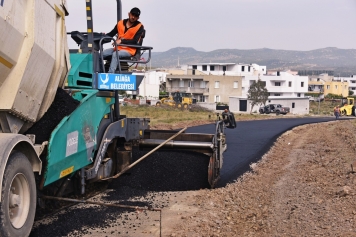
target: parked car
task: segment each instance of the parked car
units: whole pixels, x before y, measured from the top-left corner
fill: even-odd
[[[290,108],[289,107],[285,107],[280,104],[267,104],[269,105],[262,106],[259,110],[260,114],[264,114],[275,113],[276,115],[283,114],[285,115],[286,114],[290,112]]]

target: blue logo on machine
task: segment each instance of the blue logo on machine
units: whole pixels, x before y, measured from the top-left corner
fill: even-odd
[[[135,75],[125,74],[117,74],[99,73],[98,76],[98,89],[101,90],[137,90],[136,85],[136,77]]]
[[[0,0],[0,6],[3,6],[4,2],[4,0]]]

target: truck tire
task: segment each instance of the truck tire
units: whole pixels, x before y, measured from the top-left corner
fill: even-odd
[[[17,152],[13,152],[10,156],[5,169],[2,186],[0,210],[0,236],[8,237],[13,236],[29,236],[33,225],[36,208],[36,187],[34,175],[31,164],[24,154]]]
[[[263,110],[261,108],[259,111],[260,114],[264,114]]]
[[[176,103],[176,108],[181,109],[183,108],[183,105],[180,103]]]
[[[186,104],[183,104],[183,109],[185,109],[185,110],[189,108],[188,104],[184,103]]]
[[[156,105],[156,107],[160,107],[161,106],[161,102],[157,102]]]
[[[280,115],[280,111],[278,109],[276,112],[276,115]]]

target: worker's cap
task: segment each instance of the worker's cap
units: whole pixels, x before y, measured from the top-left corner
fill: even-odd
[[[139,17],[141,12],[139,8],[135,7],[131,9],[130,13],[135,16]]]

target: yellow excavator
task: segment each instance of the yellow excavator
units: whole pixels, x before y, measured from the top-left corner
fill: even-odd
[[[171,93],[171,96],[163,98],[159,101],[156,104],[157,107],[164,105],[166,105],[174,107],[181,109],[189,109],[191,106],[193,101],[191,95],[188,93],[182,93],[178,91],[176,92]]]
[[[343,98],[341,99],[340,114],[343,116],[356,116],[355,111],[354,98],[350,97],[346,97],[348,98]]]

